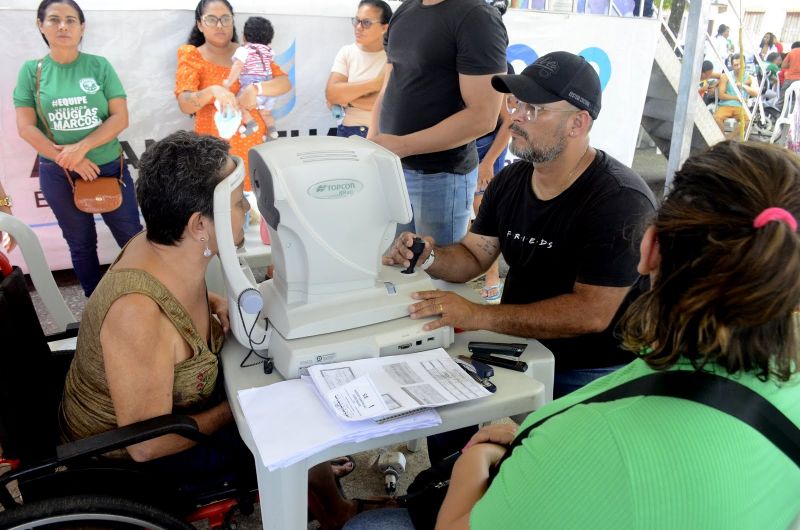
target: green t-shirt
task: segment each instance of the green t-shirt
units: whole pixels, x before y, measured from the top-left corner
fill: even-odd
[[[68,64],[58,64],[48,56],[44,58],[40,84],[40,97],[44,115],[52,132],[56,144],[65,145],[78,142],[100,126],[109,116],[108,100],[127,97],[116,72],[104,57],[81,53],[76,60]],[[36,108],[36,72],[39,59],[24,62],[19,74],[17,84],[13,93],[14,106]],[[89,151],[86,157],[96,164],[101,165],[117,159],[120,154],[120,142],[116,139]],[[37,127],[46,135],[46,131],[37,112]]]
[[[766,69],[768,76],[768,78],[773,79],[777,79],[780,68],[779,66],[773,63],[767,63],[766,65]]]
[[[737,419],[712,408],[677,398],[639,396],[606,403],[579,405],[537,427],[504,464],[491,487],[471,511],[470,530],[495,529],[705,529],[785,529],[800,510],[800,469],[782,452],[752,428]],[[636,360],[622,369],[540,409],[527,418],[520,430],[541,418],[605,390],[652,372],[642,360]],[[761,382],[755,376],[746,375],[736,379],[769,400],[796,424],[800,424],[800,382],[796,375],[789,383]],[[681,364],[680,369],[689,369],[691,365]]]

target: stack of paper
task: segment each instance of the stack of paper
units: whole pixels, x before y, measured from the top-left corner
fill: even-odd
[[[310,366],[308,371],[320,394],[335,413],[343,420],[354,421],[373,418],[379,421],[383,418],[390,418],[423,408],[436,407],[489,396],[490,392],[472,378],[441,348],[410,354],[356,360]]]
[[[304,459],[325,449],[342,443],[357,442],[394,433],[440,425],[442,420],[435,410],[430,409],[381,423],[369,419],[358,421],[341,421],[321,400],[313,384],[308,378],[285,381],[264,387],[238,391],[238,396],[243,412],[264,465],[271,470],[283,468]]]
[[[394,433],[440,425],[442,419],[432,407],[461,402],[491,395],[486,389],[475,381],[442,349],[409,354],[318,365],[309,368],[310,377],[286,381],[263,387],[239,391],[238,396],[245,417],[264,465],[271,470],[288,466],[325,449],[343,443],[354,443]]]

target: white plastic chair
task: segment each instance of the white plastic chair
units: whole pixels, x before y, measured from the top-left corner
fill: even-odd
[[[780,116],[776,121],[773,133],[770,139],[770,143],[775,143],[776,139],[780,136],[782,126],[786,125],[787,126],[791,123],[791,119],[798,110],[798,98],[800,98],[800,80],[790,85],[784,95],[784,101],[782,111]]]
[[[66,330],[68,324],[77,322],[62,296],[50,270],[40,243],[32,229],[22,221],[10,215],[0,212],[0,231],[9,233],[15,238],[27,265],[34,285],[48,311],[56,323],[59,332]]]

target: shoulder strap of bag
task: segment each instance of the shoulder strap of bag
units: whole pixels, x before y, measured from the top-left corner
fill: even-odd
[[[44,115],[43,108],[41,104],[40,91],[41,77],[44,59],[44,57],[38,61],[35,80],[35,86],[36,108],[37,113],[44,126],[47,137],[52,141],[55,142],[53,134]]]
[[[35,81],[36,112],[43,124],[48,138],[55,143],[54,136],[44,115],[43,108],[41,104],[40,89],[42,68],[43,66],[44,58],[38,60]],[[121,148],[120,151],[120,171],[118,179],[120,185],[125,186],[123,178],[124,168],[124,156]],[[62,168],[66,177],[74,190],[75,186],[74,180],[70,177],[69,173],[66,169]]]
[[[532,431],[549,419],[562,413],[577,405],[612,401],[624,398],[638,396],[659,396],[672,397],[693,401],[717,409],[742,421],[761,433],[790,458],[796,465],[800,467],[800,429],[769,401],[749,388],[730,379],[707,372],[697,371],[669,371],[650,374],[625,383],[575,404],[538,421],[519,433],[493,471],[492,479],[502,464]]]

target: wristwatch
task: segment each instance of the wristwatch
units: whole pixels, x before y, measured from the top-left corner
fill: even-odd
[[[423,263],[420,268],[425,271],[429,269],[433,264],[435,260],[435,254],[433,249],[432,248],[431,252],[427,258]]]
[[[13,202],[11,196],[6,195],[5,197],[0,197],[0,207],[9,207],[9,208],[13,206]]]

